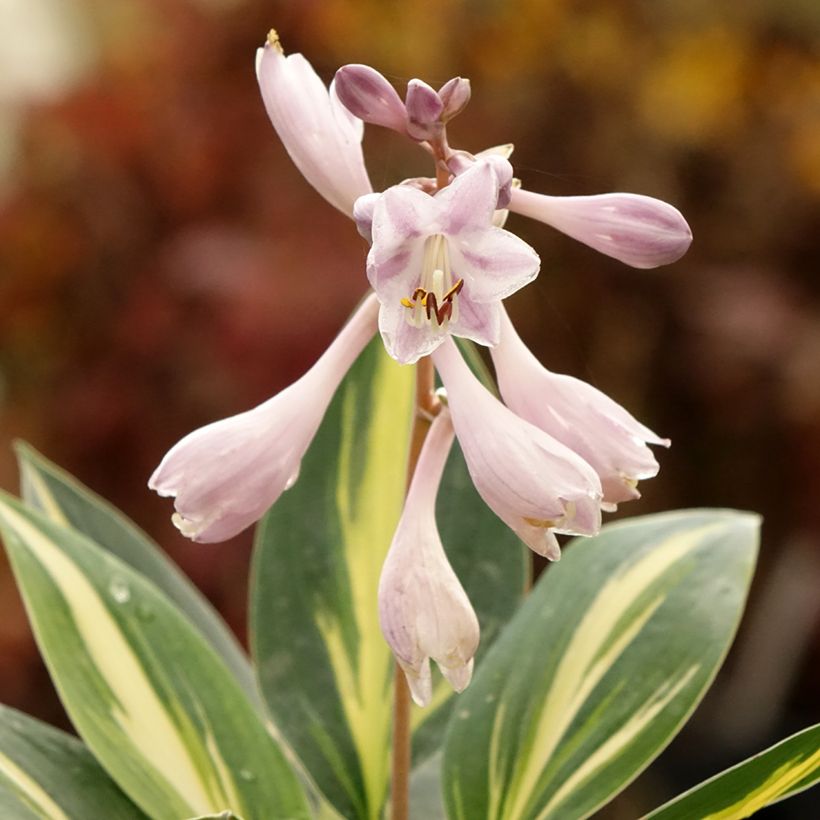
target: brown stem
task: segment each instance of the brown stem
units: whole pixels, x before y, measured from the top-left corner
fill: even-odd
[[[409,820],[409,778],[411,766],[410,694],[403,672],[397,663],[395,670],[392,753],[391,820]],[[433,419],[440,409],[440,403],[435,395],[435,373],[432,361],[429,357],[423,357],[416,366],[416,383],[415,412],[408,459],[407,482],[408,488],[413,477],[423,444]]]

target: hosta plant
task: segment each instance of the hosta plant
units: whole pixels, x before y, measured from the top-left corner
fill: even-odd
[[[659,472],[650,445],[670,445],[610,398],[583,381],[545,369],[518,335],[502,302],[537,276],[541,260],[532,248],[504,227],[510,211],[537,219],[633,267],[649,268],[677,261],[692,240],[686,221],[671,204],[625,193],[559,198],[524,191],[514,175],[509,144],[473,154],[450,146],[446,126],[470,101],[470,82],[456,77],[438,88],[411,80],[404,98],[372,67],[345,65],[328,89],[301,55],[285,55],[273,31],[256,59],[261,92],[273,124],[298,169],[325,199],[352,219],[369,248],[360,304],[329,348],[299,381],[261,405],[188,434],[162,460],[148,483],[174,502],[173,522],[193,541],[219,542],[257,524],[250,590],[250,659],[205,599],[141,529],[27,445],[20,445],[21,498],[0,498],[0,530],[42,654],[80,740],[7,708],[0,709],[0,809],[9,818],[355,818],[570,819],[590,816],[631,782],[674,737],[713,681],[739,624],[756,558],[759,520],[750,513],[706,509],[671,512],[602,525],[602,516],[639,496],[638,484]],[[813,726],[653,810],[649,817],[743,817],[820,779],[820,728]],[[373,192],[360,146],[364,122],[392,129],[431,156],[433,173]],[[529,550],[555,562],[530,586]],[[489,347],[495,380],[475,347]],[[557,535],[578,536],[562,546]]]

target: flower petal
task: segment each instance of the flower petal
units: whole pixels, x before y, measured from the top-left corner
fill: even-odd
[[[530,282],[537,276],[540,268],[540,260],[536,252],[525,242],[513,234],[503,229],[491,226],[451,239],[450,248],[454,274],[465,280],[465,290],[474,302],[487,303],[504,299]]]

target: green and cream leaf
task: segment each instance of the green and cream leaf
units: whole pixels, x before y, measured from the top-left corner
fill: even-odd
[[[123,793],[80,741],[68,734],[8,707],[0,705],[0,814],[3,818],[64,820],[97,816],[100,806],[105,806],[106,820],[147,820],[145,815]]]
[[[18,441],[16,448],[21,477],[21,496],[27,505],[40,511],[56,523],[72,527],[132,567],[166,594],[200,631],[231,670],[250,700],[261,707],[261,701],[249,661],[233,634],[207,599],[149,537],[120,511],[27,444]]]
[[[705,820],[738,820],[749,817],[765,807],[797,794],[817,784],[820,779],[820,725],[815,725],[795,734],[754,756],[696,786],[650,813],[644,820],[689,820],[696,817]]]
[[[39,647],[72,722],[95,757],[126,794],[150,816],[162,820],[233,810],[246,818],[307,818],[309,814],[304,794],[282,753],[220,657],[160,590],[130,567],[83,536],[4,495],[0,497],[0,529]]]
[[[727,651],[742,612],[756,554],[759,521],[755,516],[728,511],[687,511],[632,520],[605,527],[598,537],[573,541],[561,562],[548,570],[484,660],[470,688],[462,695],[445,744],[444,775],[448,813],[451,818],[485,817],[494,820],[571,820],[588,816],[630,782],[674,736],[707,689]]]

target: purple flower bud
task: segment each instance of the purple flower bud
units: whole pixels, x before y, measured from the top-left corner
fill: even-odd
[[[421,141],[430,139],[442,128],[439,119],[443,109],[443,104],[436,91],[421,80],[413,79],[408,84],[405,102],[407,114],[407,133],[414,139]]]
[[[336,92],[343,105],[353,114],[366,122],[386,127],[406,134],[406,112],[404,104],[393,87],[384,76],[369,66],[358,64],[352,64],[341,67],[336,73],[335,78]]]
[[[443,110],[440,117],[441,121],[445,123],[460,113],[465,108],[471,97],[471,87],[469,79],[457,77],[450,80],[440,88],[438,94],[443,104]]]

